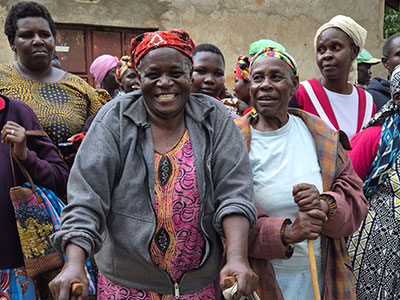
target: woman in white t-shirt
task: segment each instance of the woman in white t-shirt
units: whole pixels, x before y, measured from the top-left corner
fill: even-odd
[[[301,83],[294,99],[292,99],[290,106],[300,108],[322,118],[331,128],[344,131],[350,139],[363,128],[374,114],[376,110],[372,97],[369,93],[355,85],[357,74],[357,68],[356,59],[359,52],[364,46],[367,34],[366,30],[349,17],[338,15],[323,25],[318,29],[314,39],[314,43],[316,51],[316,60],[321,73],[322,77],[318,79],[314,78]]]
[[[234,122],[240,127],[248,149],[253,175],[253,183],[254,197],[259,213],[256,226],[249,238],[249,255],[255,270],[258,271],[261,299],[292,300],[309,300],[314,298],[314,294],[310,271],[307,246],[307,240],[314,240],[314,247],[319,291],[325,300],[342,300],[355,299],[352,270],[346,266],[348,256],[344,238],[355,231],[368,211],[368,204],[362,192],[362,182],[353,169],[347,151],[341,143],[341,134],[331,128],[318,117],[299,109],[288,110],[288,102],[296,92],[299,83],[296,64],[292,57],[280,49],[267,47],[253,57],[250,68],[250,89],[251,103],[255,106]]]

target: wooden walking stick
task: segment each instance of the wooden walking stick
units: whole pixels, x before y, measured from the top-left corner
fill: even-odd
[[[71,287],[71,291],[70,294],[71,296],[75,296],[76,297],[81,296],[83,287],[82,283],[78,282],[79,283],[73,283]]]
[[[312,283],[313,287],[314,296],[314,300],[321,300],[318,282],[316,263],[315,257],[314,250],[313,240],[307,240],[308,252],[310,266]]]

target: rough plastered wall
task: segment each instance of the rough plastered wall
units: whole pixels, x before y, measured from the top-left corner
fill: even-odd
[[[318,27],[337,14],[344,14],[353,18],[369,31],[366,46],[373,56],[381,58],[381,47],[384,43],[382,34],[384,1],[378,0],[273,0],[235,0],[225,1],[221,0],[205,1],[189,0],[173,0],[175,9],[166,12],[161,21],[164,28],[179,26],[185,27],[190,33],[197,43],[211,42],[217,45],[222,49],[226,59],[226,77],[227,85],[231,86],[233,79],[232,69],[238,55],[248,54],[249,45],[254,41],[263,38],[268,38],[279,42],[285,46],[287,50],[296,60],[299,65],[300,73],[300,79],[304,80],[320,74],[316,64],[313,42],[315,33]],[[373,72],[377,75],[385,72],[373,66]]]
[[[90,24],[110,26],[169,29],[176,28],[183,28],[188,31],[197,44],[207,42],[216,44],[224,53],[226,61],[226,83],[229,88],[233,83],[233,67],[238,56],[248,54],[249,43],[262,38],[269,38],[282,43],[298,62],[300,70],[300,80],[320,75],[316,65],[313,44],[314,35],[318,27],[337,14],[344,14],[353,18],[368,30],[368,36],[366,46],[373,56],[380,58],[383,41],[382,33],[384,6],[384,0],[228,0],[101,0],[96,4],[90,4],[78,3],[73,0],[37,0],[48,8],[56,22],[74,24]],[[13,54],[10,50],[4,34],[0,33],[0,62],[8,62],[13,60]],[[0,21],[2,32],[6,11],[17,1],[7,0],[0,0]],[[373,74],[379,76],[387,76],[383,66],[373,66]]]

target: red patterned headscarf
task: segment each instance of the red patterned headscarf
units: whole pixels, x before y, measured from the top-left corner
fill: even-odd
[[[179,51],[188,57],[192,60],[192,53],[195,47],[194,43],[187,32],[181,29],[174,29],[170,31],[163,31],[147,32],[136,37],[132,39],[131,46],[131,58],[132,64],[136,67],[139,61],[149,52],[155,49],[162,47],[167,47],[175,49]]]
[[[236,77],[242,79],[246,81],[249,81],[249,71],[250,61],[249,57],[245,56],[239,56],[239,57],[235,66],[234,72],[235,76]]]

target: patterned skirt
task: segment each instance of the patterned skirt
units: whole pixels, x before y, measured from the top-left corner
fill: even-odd
[[[399,237],[400,229],[400,179],[398,171],[392,169],[389,174],[388,178],[378,187],[374,195],[368,198],[370,205],[367,217],[364,219],[359,228],[348,240],[348,251],[352,260],[352,264],[356,281],[356,291],[357,299],[370,300],[400,299],[400,241]],[[397,162],[395,168],[399,168],[399,162]]]
[[[23,267],[19,268],[11,269],[6,269],[0,270],[0,300],[33,300],[37,299],[36,294],[35,287],[32,279],[27,276],[24,268]]]
[[[175,299],[174,295],[162,295],[149,291],[135,289],[124,287],[113,282],[108,279],[99,272],[98,275],[98,279],[97,300],[107,300],[111,299],[116,300],[170,300]],[[179,300],[207,300],[211,299],[220,300],[221,291],[219,285],[219,280],[215,280],[200,290],[192,294],[180,295]]]

